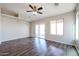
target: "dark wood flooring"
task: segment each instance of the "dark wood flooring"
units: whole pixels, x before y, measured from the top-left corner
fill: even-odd
[[[66,56],[69,52],[70,51],[73,49],[75,51],[74,47],[69,45],[59,43],[51,41],[46,40],[39,38],[22,38],[24,39],[20,39],[3,42],[4,43],[0,44],[0,56]]]

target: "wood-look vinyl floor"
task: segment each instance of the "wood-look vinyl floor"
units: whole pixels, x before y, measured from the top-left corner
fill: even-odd
[[[22,38],[24,39],[20,39],[3,42],[4,43],[0,44],[0,56],[77,56],[77,54],[74,47],[69,45],[59,43],[51,41],[45,40],[46,39],[36,38]]]

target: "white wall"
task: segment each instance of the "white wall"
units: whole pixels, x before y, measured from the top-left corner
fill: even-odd
[[[3,38],[1,41],[4,42],[2,41],[6,41],[16,39],[27,37],[29,37],[29,23],[24,21],[19,20],[21,19],[16,18],[6,15],[2,14],[1,16],[2,20],[2,34],[1,34]]]
[[[45,23],[46,26],[45,29],[46,27],[45,34],[46,32],[45,36],[47,40],[49,40],[63,43],[72,45],[73,39],[74,39],[74,35],[73,31],[75,31],[73,29],[75,17],[74,12],[71,12],[67,13],[60,15],[47,18],[45,18],[41,20],[35,21],[31,23],[31,36],[34,37],[35,35],[35,24],[41,23]],[[60,19],[63,18],[64,20],[64,35],[62,36],[55,36],[50,34],[50,23],[49,25],[50,20]]]

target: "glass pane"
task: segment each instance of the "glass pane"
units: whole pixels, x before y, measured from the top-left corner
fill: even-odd
[[[39,25],[37,24],[36,23],[35,30],[36,37],[39,37]]]
[[[51,21],[50,24],[50,33],[56,35],[56,21]]]
[[[57,35],[63,35],[63,20],[57,20]]]
[[[35,29],[35,31],[36,37],[45,38],[45,24],[36,24]]]
[[[40,24],[40,37],[44,38],[45,34],[45,24]]]

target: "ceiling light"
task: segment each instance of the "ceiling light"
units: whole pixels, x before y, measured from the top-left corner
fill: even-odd
[[[34,15],[38,14],[36,13],[38,12],[33,12]]]

